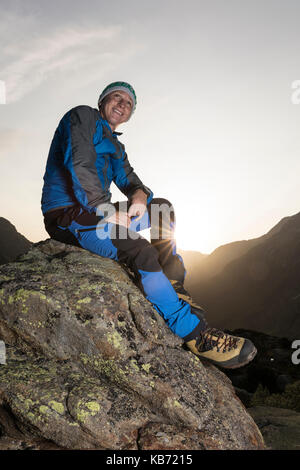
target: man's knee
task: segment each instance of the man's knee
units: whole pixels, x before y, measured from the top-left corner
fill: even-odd
[[[175,224],[175,214],[173,206],[169,200],[162,198],[154,198],[148,207],[148,211],[150,219],[151,229],[151,240],[171,239],[173,236],[173,231]]]
[[[163,207],[167,207],[172,210],[174,211],[174,209],[172,203],[168,200],[164,198],[153,198],[151,202],[150,202],[148,206],[152,206],[155,205]]]
[[[140,237],[133,239],[129,237],[125,239],[118,239],[112,240],[113,245],[117,248],[117,252],[118,260],[127,264],[135,270],[151,271],[152,272],[162,270],[158,260],[158,253],[156,249],[144,238]]]
[[[135,258],[135,264],[137,269],[142,271],[153,272],[159,271],[162,269],[159,263],[158,258],[158,252],[147,240],[143,240],[144,243],[140,244],[139,249]]]

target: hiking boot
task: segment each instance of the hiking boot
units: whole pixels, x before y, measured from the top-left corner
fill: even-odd
[[[191,307],[192,313],[194,313],[203,323],[205,328],[206,327],[208,326],[206,321],[205,318],[205,312],[202,307],[195,303],[190,295],[183,286],[183,284],[179,281],[174,280],[170,280],[172,286],[177,294],[178,298],[188,303]]]
[[[202,332],[194,339],[186,342],[186,344],[190,350],[200,358],[205,359],[216,365],[229,369],[239,368],[249,363],[255,356],[257,352],[256,348],[250,340],[244,338],[232,336],[214,328],[208,328]]]

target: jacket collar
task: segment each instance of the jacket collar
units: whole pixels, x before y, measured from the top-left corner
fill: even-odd
[[[102,122],[112,135],[117,136],[117,137],[123,134],[122,132],[112,131],[112,130],[107,120],[105,120],[100,114],[101,120]]]

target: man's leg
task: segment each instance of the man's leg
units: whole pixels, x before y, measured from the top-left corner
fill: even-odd
[[[110,258],[127,264],[140,278],[142,287],[147,298],[162,316],[172,331],[183,339],[193,353],[216,364],[226,368],[234,368],[243,366],[252,360],[256,353],[255,347],[249,340],[228,335],[221,331],[208,327],[200,312],[178,297],[170,282],[162,270],[158,260],[159,251],[146,240],[134,232],[123,227],[108,223],[101,223],[101,218],[84,211],[80,208],[72,207],[58,214],[45,216],[45,226],[50,236],[60,241],[77,245],[101,256]]]
[[[175,233],[175,228],[176,222],[174,209],[172,205],[168,200],[161,198],[154,198],[147,207],[147,211],[141,220],[137,222],[133,221],[130,227],[133,230],[143,230],[150,227],[151,245],[158,251],[158,259],[164,273],[170,281],[179,298],[190,305],[194,314],[195,314],[205,322],[205,313],[202,307],[195,303],[184,287],[184,282],[186,271],[182,257],[177,252]]]
[[[147,207],[147,212],[140,223],[135,229],[144,229],[151,225],[151,243],[158,252],[160,265],[162,266],[163,271],[170,281],[180,300],[187,302],[191,308],[191,312],[202,318],[202,325],[206,326],[200,330],[192,332],[189,338],[185,338],[187,346],[197,355],[225,368],[236,368],[246,364],[252,360],[256,353],[256,349],[252,343],[246,339],[232,336],[214,328],[209,328],[204,317],[205,313],[201,307],[195,303],[184,287],[185,270],[182,258],[177,254],[175,236],[175,213],[172,205],[168,200],[155,198]]]
[[[172,331],[186,341],[196,336],[206,326],[202,318],[192,312],[189,304],[179,299],[170,282],[163,272],[158,259],[159,255],[156,249],[145,239],[132,230],[128,230],[124,227],[109,223],[101,223],[102,218],[76,207],[71,207],[46,216],[45,221],[46,228],[51,237],[63,242],[74,244],[101,256],[110,258],[125,264],[139,277],[141,286],[146,297],[165,320]]]
[[[166,276],[171,280],[177,280],[183,284],[186,272],[182,258],[176,251],[175,228],[175,214],[173,206],[168,200],[161,198],[155,198],[147,205],[147,211],[141,220],[137,222],[133,221],[130,227],[133,230],[142,230],[146,228],[150,228],[151,245],[157,250],[159,262]]]

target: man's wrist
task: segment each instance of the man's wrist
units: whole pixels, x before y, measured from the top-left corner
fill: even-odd
[[[137,189],[133,194],[132,197],[136,196],[137,195],[145,196],[146,198],[148,197],[147,193],[142,189],[141,188]]]
[[[132,202],[130,203],[135,203],[136,200],[140,201],[138,202],[143,202],[146,206],[147,204],[147,200],[148,196],[143,190],[139,188],[133,194],[130,201]]]

